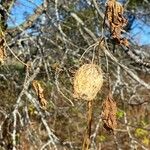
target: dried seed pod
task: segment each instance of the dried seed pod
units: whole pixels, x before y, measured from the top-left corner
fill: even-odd
[[[101,88],[103,83],[103,76],[101,68],[97,65],[91,64],[86,64],[82,66],[77,70],[76,74],[75,72],[74,83],[74,97],[80,99],[89,100],[87,101],[93,100],[96,96],[98,92]]]

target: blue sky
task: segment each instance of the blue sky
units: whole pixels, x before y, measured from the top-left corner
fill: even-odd
[[[11,19],[8,20],[8,25],[9,27],[13,27],[20,24],[26,20],[25,16],[30,15],[32,14],[35,8],[43,2],[43,0],[17,0],[16,3],[16,4],[12,10],[11,15]],[[139,20],[135,20],[134,24],[133,22],[132,31],[129,33],[134,37],[134,41],[139,45],[145,45],[150,44],[150,26],[149,26],[145,24]],[[15,25],[14,23],[15,21]]]
[[[11,19],[8,20],[8,26],[11,27],[15,26],[20,24],[26,20],[25,17],[27,15],[31,15],[36,7],[42,3],[44,1],[42,0],[17,0],[15,5],[11,12]],[[15,21],[15,25],[14,23]]]
[[[146,25],[145,23],[140,20],[136,19],[133,24],[132,27],[132,29],[130,33],[132,37],[133,37],[135,42],[140,46],[141,45],[145,45],[150,44],[150,26]]]

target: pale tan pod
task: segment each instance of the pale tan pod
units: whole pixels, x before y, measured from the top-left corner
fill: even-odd
[[[79,68],[76,72],[74,78],[74,97],[80,99],[88,100],[89,101],[94,99],[99,91],[100,91],[101,88],[103,83],[103,76],[101,68],[97,65],[93,64],[85,64]]]

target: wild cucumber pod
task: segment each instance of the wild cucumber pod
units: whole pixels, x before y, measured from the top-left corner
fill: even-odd
[[[74,97],[79,99],[83,99],[89,101],[93,100],[96,96],[97,94],[100,90],[103,84],[103,76],[102,71],[100,67],[100,66],[93,64],[85,64],[82,66],[76,71],[74,79]]]

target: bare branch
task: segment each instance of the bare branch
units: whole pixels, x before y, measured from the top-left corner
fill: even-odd
[[[45,4],[44,3],[42,4],[38,7],[36,9],[34,12],[34,14],[30,16],[29,17],[27,20],[17,27],[10,29],[7,30],[7,33],[13,36],[13,37],[17,35],[18,34],[19,34],[23,31],[31,27],[34,22],[34,20],[35,22],[37,18],[43,13],[44,13],[44,12],[46,8],[45,9]],[[21,27],[22,30],[20,30]]]

